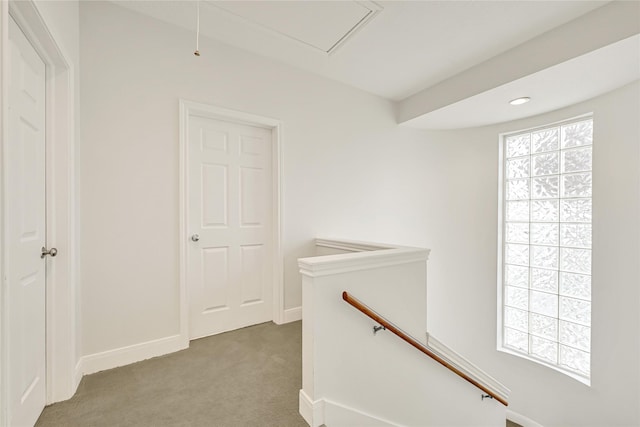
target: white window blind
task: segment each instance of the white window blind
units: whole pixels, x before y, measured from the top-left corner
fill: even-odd
[[[593,120],[581,119],[530,131],[503,136],[502,141],[502,234],[501,251],[502,317],[501,340],[503,348],[531,359],[586,379],[590,377],[591,304],[592,168]]]

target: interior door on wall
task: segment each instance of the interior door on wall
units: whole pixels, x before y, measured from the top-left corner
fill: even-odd
[[[5,182],[6,252],[5,256],[7,296],[7,362],[8,397],[7,406],[8,426],[30,426],[35,423],[45,404],[46,395],[45,370],[45,278],[46,260],[41,258],[41,249],[45,243],[45,65],[14,21],[10,19],[9,31],[10,65],[8,88],[9,119]]]
[[[187,286],[190,309],[190,340],[272,320],[273,279],[272,166],[272,130],[190,115],[188,129],[188,228],[190,233],[187,254]]]

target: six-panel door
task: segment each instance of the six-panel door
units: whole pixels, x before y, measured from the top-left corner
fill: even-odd
[[[7,347],[8,363],[8,426],[33,426],[44,407],[46,398],[45,319],[45,276],[46,260],[40,257],[41,249],[46,244],[45,223],[45,65],[12,18],[10,19],[9,32],[10,48],[9,99],[8,145],[5,176],[7,181],[6,192],[6,228],[7,250],[6,256],[8,313],[8,343]]]
[[[271,320],[272,316],[273,233],[272,218],[272,130],[196,116],[189,116],[188,179],[188,228],[190,232],[187,254],[188,269],[187,275],[190,310],[190,339],[197,338]]]

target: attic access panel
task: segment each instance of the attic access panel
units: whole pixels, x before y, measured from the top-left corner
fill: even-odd
[[[343,44],[358,30],[368,23],[382,8],[371,1],[208,1],[209,4],[243,19],[253,25],[259,27],[277,35],[302,44],[325,53],[330,54]]]

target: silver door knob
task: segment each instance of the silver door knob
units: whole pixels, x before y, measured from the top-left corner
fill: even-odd
[[[198,234],[194,234],[191,236],[191,240],[195,242],[199,241],[200,239],[199,235]]]
[[[55,257],[56,256],[58,251],[57,250],[56,248],[52,248],[48,250],[44,247],[42,247],[41,250],[41,258],[44,258],[45,256],[50,255],[51,257]]]

